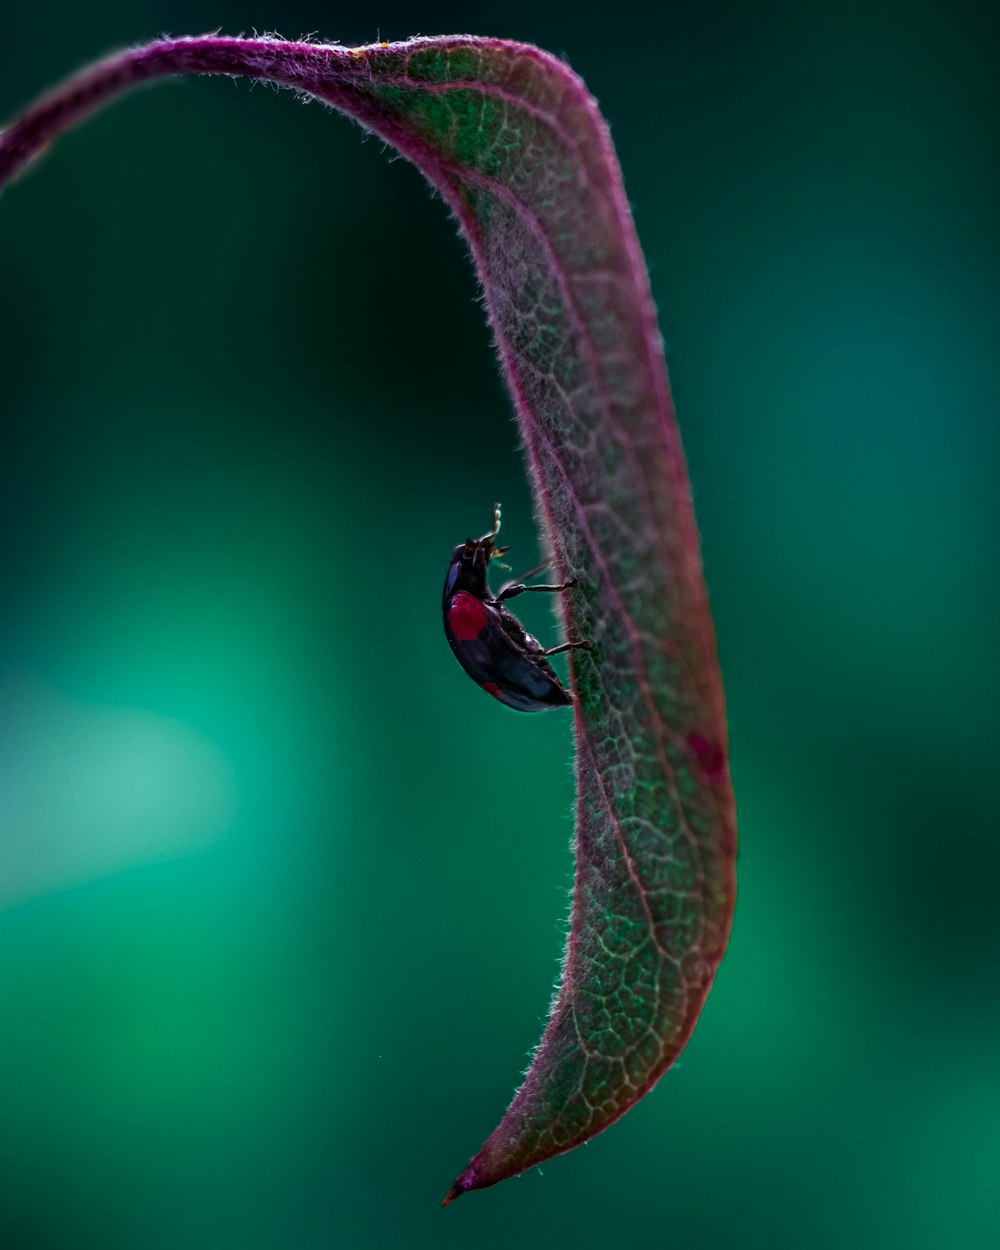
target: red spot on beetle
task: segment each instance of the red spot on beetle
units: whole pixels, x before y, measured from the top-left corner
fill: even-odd
[[[695,755],[704,773],[713,780],[719,780],[723,778],[725,770],[725,757],[721,746],[696,732],[690,732],[687,738],[688,745]]]
[[[486,610],[481,601],[465,591],[461,591],[453,598],[449,611],[448,622],[453,634],[458,641],[469,641],[478,637],[485,627],[487,622]]]
[[[495,698],[501,699],[501,695],[498,687],[495,683],[487,682],[482,684],[482,688],[484,690]]]

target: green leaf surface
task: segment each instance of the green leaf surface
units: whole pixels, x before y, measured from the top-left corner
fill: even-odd
[[[567,636],[593,640],[593,649],[570,660],[576,707],[576,872],[562,981],[526,1079],[499,1125],[445,1197],[490,1185],[579,1144],[604,1129],[648,1091],[680,1053],[696,1021],[727,941],[734,903],[735,815],[728,770],[724,700],[687,476],[647,277],[607,127],[581,81],[560,61],[535,48],[495,39],[444,37],[357,48],[211,37],[167,40],[119,54],[64,85],[0,134],[0,186],[61,130],[132,84],[169,73],[225,73],[266,79],[327,101],[381,136],[420,168],[454,211],[476,263],[503,370],[515,405],[537,506],[558,577],[580,582],[561,602]]]

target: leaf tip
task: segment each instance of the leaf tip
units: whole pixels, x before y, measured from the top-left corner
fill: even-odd
[[[461,1178],[456,1180],[442,1200],[440,1204],[442,1208],[451,1204],[466,1191],[466,1186],[461,1184]]]
[[[455,1181],[441,1202],[441,1207],[446,1207],[467,1191],[482,1187],[470,1165]]]

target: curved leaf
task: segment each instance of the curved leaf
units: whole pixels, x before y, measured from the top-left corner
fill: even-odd
[[[572,659],[577,751],[576,877],[562,983],[527,1077],[499,1125],[444,1199],[503,1179],[585,1141],[625,1112],[672,1064],[693,1028],[727,940],[734,900],[735,819],[728,770],[724,702],[688,484],[649,287],[608,130],[582,82],[560,61],[532,47],[494,39],[445,37],[358,48],[211,37],[164,41],[115,56],[64,86],[0,135],[0,186],[56,133],[129,85],[167,73],[221,73],[264,78],[326,100],[384,138],[418,165],[451,206],[472,249],[503,368],[515,403],[534,489],[560,579],[576,577],[581,586],[561,602],[568,636],[593,640],[594,651]]]

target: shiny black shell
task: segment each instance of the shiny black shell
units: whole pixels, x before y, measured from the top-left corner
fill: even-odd
[[[478,540],[469,539],[453,551],[445,584],[442,605],[446,637],[459,663],[478,685],[507,706],[520,711],[538,711],[571,705],[572,698],[545,657],[543,646],[528,633],[510,611],[490,593],[487,578],[488,563],[493,553],[492,535]]]

